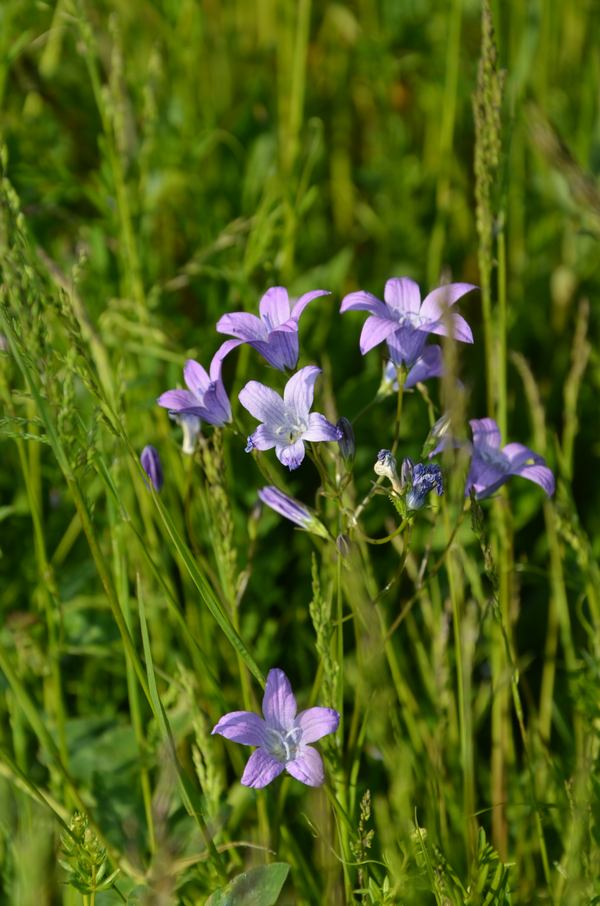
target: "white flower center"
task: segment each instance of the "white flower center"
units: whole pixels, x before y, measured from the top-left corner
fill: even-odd
[[[409,327],[416,329],[420,329],[425,323],[429,323],[426,318],[424,318],[418,313],[405,312],[398,310],[390,309],[392,318],[398,321],[400,326]]]
[[[284,421],[275,430],[275,435],[282,438],[285,444],[293,444],[302,437],[309,427],[306,422],[298,417],[296,413],[286,413]]]
[[[266,747],[272,756],[282,763],[286,763],[295,759],[299,751],[302,735],[302,731],[300,727],[296,726],[288,730],[279,731],[271,727],[267,728],[267,738]]]

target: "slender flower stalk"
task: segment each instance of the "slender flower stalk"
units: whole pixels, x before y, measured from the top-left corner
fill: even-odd
[[[316,707],[297,713],[297,704],[289,680],[283,670],[276,668],[269,671],[262,705],[264,720],[251,711],[235,711],[224,715],[213,728],[212,734],[219,734],[232,741],[257,747],[247,763],[241,779],[242,785],[258,788],[266,786],[285,770],[296,779],[309,786],[321,786],[325,779],[323,762],[319,752],[309,744],[337,730],[340,718],[339,712],[331,708]]]

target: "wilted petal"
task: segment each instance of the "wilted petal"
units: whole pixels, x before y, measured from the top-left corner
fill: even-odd
[[[261,423],[248,439],[248,449],[254,448],[261,451],[265,451],[271,449],[280,443],[280,437],[276,435],[270,426]]]
[[[246,745],[259,746],[266,742],[267,738],[265,722],[256,714],[248,711],[234,711],[223,716],[212,730],[212,734],[218,734],[230,740]]]
[[[291,471],[299,467],[304,459],[305,455],[305,449],[303,441],[301,439],[292,444],[276,446],[276,455],[280,462],[287,467]]]
[[[290,306],[288,293],[286,288],[280,286],[270,287],[262,297],[259,304],[259,309],[261,318],[269,331],[270,331],[290,318]]]
[[[299,320],[301,315],[308,304],[316,298],[326,295],[331,295],[330,291],[322,290],[317,290],[311,291],[300,296],[292,308],[291,315],[297,321]]]
[[[487,417],[482,419],[472,419],[469,423],[471,427],[473,435],[473,440],[475,447],[482,445],[498,449],[500,448],[501,440],[500,430],[495,420]]]
[[[553,473],[549,467],[539,464],[522,467],[517,474],[534,482],[540,486],[549,497],[553,495],[555,490],[555,481]]]
[[[350,294],[346,295],[342,301],[340,309],[341,313],[351,310],[365,310],[372,314],[384,319],[388,317],[388,312],[385,304],[372,294],[361,290]]]
[[[436,321],[443,318],[444,311],[464,295],[479,287],[466,283],[453,283],[448,285],[436,288],[425,297],[420,311],[421,317],[431,321]]]
[[[289,680],[283,670],[274,667],[268,673],[262,706],[264,716],[268,726],[278,730],[288,730],[292,728],[297,711],[297,704]]]
[[[442,348],[436,345],[431,345],[426,347],[423,353],[415,362],[408,374],[404,385],[407,389],[413,387],[418,383],[433,377],[438,377],[442,376],[444,370]]]
[[[364,323],[361,333],[359,345],[361,353],[364,355],[373,348],[385,340],[398,329],[398,323],[386,317],[382,318],[371,314]]]
[[[263,788],[276,778],[284,769],[284,765],[263,749],[259,748],[250,756],[241,779],[241,783],[248,787],[259,788]]]
[[[170,390],[162,394],[157,400],[158,405],[176,412],[182,410],[188,410],[197,406],[198,402],[194,394],[189,391],[183,390]]]
[[[296,779],[309,786],[316,787],[323,785],[325,779],[323,762],[321,756],[318,751],[310,746],[305,746],[296,758],[285,765],[286,771]]]
[[[267,329],[256,315],[245,312],[227,313],[221,317],[217,323],[216,329],[219,333],[228,334],[238,338],[244,341],[248,341],[260,339],[265,339],[267,335]]]
[[[303,440],[308,441],[337,441],[342,439],[342,432],[330,422],[321,413],[311,413],[308,420],[308,428],[303,435]]]
[[[300,419],[307,419],[314,396],[314,385],[316,380],[321,373],[321,369],[315,366],[306,366],[300,370],[289,379],[284,390],[284,401],[287,407],[292,409]]]
[[[249,381],[241,390],[238,397],[243,406],[258,420],[275,426],[284,422],[285,412],[283,399],[272,389],[257,381]]]
[[[420,290],[418,284],[410,278],[404,277],[390,279],[385,283],[384,297],[386,304],[395,311],[407,314],[418,314],[421,304],[421,299]]]
[[[331,708],[321,707],[313,707],[299,713],[296,719],[296,723],[302,730],[302,743],[309,743],[314,742],[326,735],[335,732],[339,724],[340,715],[337,711]]]
[[[467,343],[473,343],[473,338],[471,329],[463,317],[455,313],[451,313],[435,323],[427,324],[427,330],[431,333],[443,336],[451,336],[456,340]]]

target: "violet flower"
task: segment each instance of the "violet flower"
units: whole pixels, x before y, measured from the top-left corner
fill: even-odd
[[[300,502],[286,494],[274,486],[266,486],[258,491],[258,495],[261,501],[282,516],[303,529],[324,538],[329,540],[329,535],[326,529],[310,509]]]
[[[555,481],[552,471],[547,467],[543,458],[525,446],[519,443],[511,443],[501,448],[501,437],[497,423],[491,418],[470,420],[473,435],[472,458],[466,488],[467,494],[472,487],[478,499],[482,499],[492,494],[512,476],[520,476],[528,479],[541,486],[547,495],[551,496],[555,489]]]
[[[143,449],[140,458],[141,465],[149,479],[156,492],[160,492],[163,485],[163,474],[161,462],[158,452],[154,446],[150,445],[146,445]]]
[[[305,456],[304,441],[339,441],[343,433],[327,420],[322,414],[310,412],[314,394],[314,383],[322,370],[315,366],[306,366],[291,377],[285,386],[283,398],[276,392],[258,381],[249,381],[239,393],[239,401],[256,419],[262,422],[248,439],[246,453],[253,449],[268,450],[275,447],[277,458],[291,470],[298,468]]]
[[[231,335],[252,346],[274,367],[280,370],[292,369],[296,367],[299,354],[298,328],[300,317],[307,305],[316,298],[330,293],[325,290],[315,290],[302,295],[291,307],[287,289],[277,286],[269,289],[262,297],[259,304],[260,317],[246,312],[236,312],[223,315],[215,326],[218,332]]]
[[[442,349],[438,346],[425,347],[429,333],[446,336],[450,333],[456,340],[473,343],[472,331],[466,321],[459,314],[446,312],[458,299],[477,287],[466,283],[454,283],[434,289],[422,302],[418,285],[410,277],[391,278],[386,282],[383,302],[369,292],[360,291],[349,294],[343,300],[339,311],[364,310],[370,313],[363,327],[360,340],[360,350],[363,355],[386,339],[392,364],[409,369],[404,386],[409,387],[430,377],[440,376],[442,372]]]
[[[215,426],[222,426],[231,421],[232,414],[228,396],[221,377],[222,364],[225,357],[232,349],[240,345],[241,340],[228,340],[221,345],[213,357],[208,374],[200,363],[192,359],[186,361],[183,371],[187,390],[176,389],[167,391],[158,398],[157,404],[169,410],[171,414],[179,416],[195,416]]]
[[[444,493],[441,469],[438,464],[426,464],[420,463],[414,464],[408,457],[403,460],[401,473],[402,477],[402,489],[405,496],[405,502],[408,511],[414,511],[422,508],[429,493],[434,489],[439,497]]]
[[[263,788],[285,770],[295,778],[308,786],[316,787],[322,785],[325,779],[322,759],[318,751],[308,744],[338,730],[339,713],[332,708],[316,707],[297,713],[297,703],[287,676],[281,669],[271,669],[268,674],[262,705],[264,720],[254,713],[246,711],[234,711],[223,716],[211,731],[239,743],[257,747],[248,760],[241,779],[243,785],[256,788]]]

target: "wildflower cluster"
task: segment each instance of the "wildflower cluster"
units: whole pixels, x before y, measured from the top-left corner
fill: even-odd
[[[259,455],[274,448],[278,461],[292,471],[301,467],[308,450],[318,469],[325,495],[337,501],[339,514],[335,530],[320,513],[272,484],[258,490],[259,499],[278,514],[325,543],[336,543],[338,555],[349,556],[354,536],[365,539],[358,518],[383,481],[389,481],[387,492],[403,521],[394,536],[424,508],[432,492],[439,497],[445,489],[441,465],[404,458],[399,470],[395,454],[400,427],[397,423],[393,450],[381,449],[375,459],[374,470],[378,478],[364,501],[353,509],[345,493],[353,469],[356,444],[354,425],[343,415],[335,424],[321,413],[312,411],[315,386],[322,369],[312,363],[296,370],[300,353],[299,326],[301,315],[310,302],[330,294],[321,288],[305,294],[292,304],[284,287],[271,287],[259,301],[259,315],[239,311],[221,316],[216,330],[233,338],[221,343],[207,370],[195,360],[186,361],[182,374],[187,389],[167,389],[157,401],[184,429],[184,453],[194,453],[202,423],[224,428],[232,423],[232,409],[222,376],[224,359],[244,342],[258,352],[272,368],[285,372],[293,371],[281,391],[256,380],[249,380],[237,395],[242,407],[259,423],[247,438],[245,450]],[[346,295],[339,311],[366,311],[368,315],[360,336],[360,350],[363,355],[385,342],[384,385],[391,385],[400,395],[417,384],[444,374],[443,347],[428,342],[431,336],[443,336],[472,345],[473,334],[466,320],[453,309],[455,303],[477,288],[469,283],[454,283],[434,289],[422,300],[416,282],[404,277],[387,280],[383,301],[363,290]],[[269,671],[263,702],[264,719],[249,711],[233,711],[220,719],[212,731],[232,741],[256,747],[241,778],[244,785],[262,788],[284,771],[311,787],[324,783],[323,765],[320,754],[309,744],[337,730],[340,716],[335,709],[316,707],[299,713],[288,678],[280,668]],[[466,446],[471,457],[464,496],[488,497],[513,475],[523,476],[540,485],[548,495],[553,493],[555,479],[541,457],[522,444],[512,443],[502,448],[498,426],[491,418],[471,420],[473,443],[458,442],[452,435],[449,415],[443,415],[433,428],[422,452],[429,459],[450,446]],[[164,479],[156,449],[146,446],[140,460],[152,487],[159,492]],[[313,444],[331,443],[330,455],[336,462],[334,475]]]

